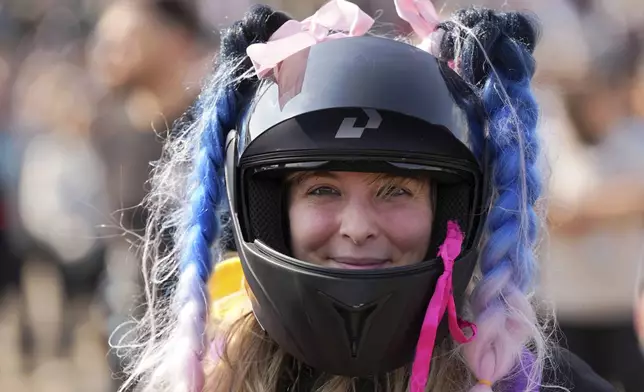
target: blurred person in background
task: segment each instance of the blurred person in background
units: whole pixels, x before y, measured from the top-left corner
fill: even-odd
[[[644,118],[634,110],[632,95],[636,71],[641,60],[641,42],[636,32],[623,27],[587,2],[576,1],[579,13],[588,56],[588,78],[579,81],[569,77],[559,88],[544,88],[541,92],[544,116],[541,132],[548,152],[551,175],[547,196],[549,207],[549,234],[541,250],[542,266],[542,294],[554,304],[565,344],[603,377],[621,385],[626,392],[641,391],[644,384],[644,360],[634,328],[635,295],[644,241]]]
[[[55,263],[62,285],[62,296],[56,353],[60,356],[68,356],[72,350],[76,326],[82,314],[87,312],[88,301],[93,295],[103,271],[105,245],[99,230],[107,212],[105,198],[106,191],[104,166],[92,144],[89,133],[95,109],[92,89],[80,66],[69,61],[56,54],[45,51],[35,51],[23,64],[15,86],[14,101],[14,139],[11,144],[22,151],[13,154],[17,167],[14,212],[17,216],[12,230],[19,232],[20,240],[14,245],[23,259],[35,259]]]
[[[127,322],[132,314],[137,312],[137,301],[132,299],[141,297],[140,257],[136,246],[146,222],[146,210],[141,204],[146,192],[152,162],[160,158],[162,142],[175,121],[191,122],[190,107],[196,97],[212,56],[214,36],[205,30],[193,2],[181,0],[117,0],[109,5],[99,18],[88,49],[92,75],[103,86],[105,94],[100,103],[99,115],[94,125],[95,141],[107,166],[110,211],[117,211],[112,224],[118,232],[127,233],[110,241],[107,272],[103,290],[102,305],[108,319],[105,333],[111,343],[125,344],[128,334]],[[110,351],[111,368],[119,375],[124,365],[117,351]],[[121,380],[115,379],[116,388]]]
[[[17,301],[21,303],[24,299],[19,295],[21,287],[23,261],[12,245],[11,234],[10,204],[11,186],[10,175],[12,163],[10,159],[11,143],[11,112],[10,108],[12,83],[16,70],[15,64],[16,60],[13,44],[17,34],[17,30],[7,14],[6,10],[0,9],[0,302],[4,302],[5,298],[11,294],[17,294]],[[31,362],[27,359],[32,357],[34,345],[33,334],[25,312],[26,308],[23,303],[18,306],[21,312],[18,318],[19,326],[19,346],[23,362],[23,369],[29,369]]]
[[[22,7],[21,17],[11,17],[13,36],[10,45],[15,71],[11,78],[10,99],[5,108],[8,115],[3,122],[6,132],[2,154],[2,178],[7,190],[5,223],[10,250],[21,271],[28,264],[38,275],[26,273],[17,279],[19,296],[17,308],[7,307],[8,312],[18,311],[21,354],[25,371],[37,371],[53,363],[68,364],[73,361],[72,356],[85,346],[77,340],[79,328],[89,314],[89,303],[94,294],[104,267],[104,243],[98,230],[107,212],[104,201],[105,187],[102,163],[92,145],[89,133],[95,110],[94,90],[86,75],[82,53],[84,29],[79,13],[73,12],[67,3],[40,3],[34,15],[28,16],[31,4],[13,2],[2,9],[8,13]],[[54,338],[54,359],[48,355],[48,339],[38,339],[38,331]],[[105,362],[100,356],[87,361],[98,364]]]
[[[161,139],[176,119],[180,117],[196,98],[201,80],[210,59],[200,22],[189,2],[180,0],[142,0],[138,1],[116,0],[104,11],[98,22],[89,48],[90,62],[92,74],[106,90],[100,106],[99,116],[94,124],[97,142],[109,168],[110,197],[113,209],[122,211],[121,223],[128,229],[140,230],[145,221],[140,209],[131,209],[139,204],[143,197],[150,169],[149,163],[158,159],[161,151]]]

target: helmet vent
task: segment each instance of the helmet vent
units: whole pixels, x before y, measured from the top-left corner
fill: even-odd
[[[318,293],[330,300],[333,308],[342,320],[344,324],[347,340],[348,338],[352,358],[357,358],[359,354],[362,338],[369,328],[376,310],[390,298],[391,293],[377,300],[367,303],[351,305],[332,297],[320,291]]]

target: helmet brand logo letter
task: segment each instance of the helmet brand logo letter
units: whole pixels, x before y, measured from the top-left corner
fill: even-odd
[[[361,138],[364,130],[368,128],[369,129],[378,129],[382,121],[380,114],[374,109],[362,109],[368,117],[368,123],[363,127],[356,127],[354,126],[357,119],[356,117],[350,117],[344,118],[342,123],[339,128],[334,138]]]

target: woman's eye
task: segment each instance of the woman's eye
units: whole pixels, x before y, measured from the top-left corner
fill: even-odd
[[[338,195],[339,193],[338,191],[330,187],[324,186],[320,186],[309,191],[308,193],[309,195],[318,196]]]
[[[378,196],[384,198],[388,198],[400,196],[410,195],[411,193],[407,190],[403,188],[396,186],[388,186],[381,188],[378,193]]]

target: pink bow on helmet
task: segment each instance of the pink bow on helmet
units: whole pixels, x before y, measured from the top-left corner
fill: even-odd
[[[394,0],[395,6],[399,17],[409,23],[415,32],[421,40],[421,43],[417,46],[421,49],[431,53],[433,51],[432,48],[431,34],[435,31],[440,22],[437,12],[433,4],[430,0]]]
[[[306,67],[306,61],[308,57],[308,49],[314,45],[332,39],[364,35],[375,22],[355,4],[344,0],[333,0],[323,6],[312,16],[302,21],[290,20],[280,27],[270,38],[268,42],[249,45],[247,53],[253,63],[257,76],[261,78],[272,76],[278,84],[279,92],[279,102],[282,107],[293,97],[300,92]]]

